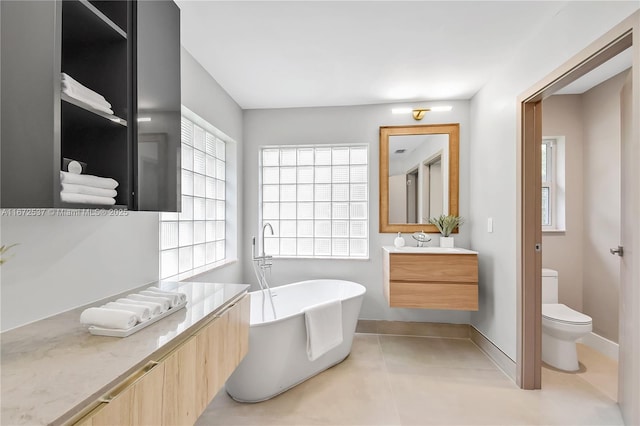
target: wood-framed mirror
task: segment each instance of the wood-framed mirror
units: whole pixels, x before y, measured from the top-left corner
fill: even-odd
[[[438,233],[437,228],[429,223],[429,218],[443,214],[458,215],[459,179],[459,123],[433,124],[407,126],[380,126],[380,163],[379,167],[380,197],[380,224],[379,233],[414,232]]]

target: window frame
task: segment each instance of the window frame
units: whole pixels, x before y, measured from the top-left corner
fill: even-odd
[[[541,185],[541,190],[548,189],[548,209],[550,220],[548,224],[544,224],[544,215],[542,215],[542,231],[550,231],[557,230],[558,221],[557,178],[557,166],[558,158],[557,154],[558,148],[558,139],[554,137],[543,137],[541,145],[546,145],[546,180],[542,180]],[[544,200],[543,196],[540,200]]]
[[[348,221],[348,233],[346,237],[333,237],[333,228],[334,224],[333,213],[331,219],[316,219],[315,205],[317,202],[315,196],[315,185],[319,183],[315,179],[315,169],[313,182],[314,190],[313,201],[299,201],[296,194],[296,218],[287,220],[296,220],[296,228],[298,220],[298,203],[314,203],[314,213],[311,219],[302,219],[314,222],[313,231],[311,237],[300,237],[296,231],[296,237],[286,237],[296,239],[296,252],[298,252],[298,241],[302,238],[308,238],[313,239],[313,254],[279,254],[271,254],[274,258],[285,259],[363,260],[370,260],[370,230],[371,220],[369,208],[370,204],[370,146],[366,143],[337,143],[333,144],[302,144],[280,145],[263,145],[258,148],[258,228],[260,233],[267,222],[271,223],[276,219],[279,223],[283,218],[273,219],[264,219],[264,199],[263,195],[264,185],[276,185],[263,182],[264,167],[296,167],[296,186],[300,184],[298,180],[298,168],[302,166],[308,167],[309,165],[298,165],[298,155],[296,151],[296,166],[287,165],[267,166],[263,164],[263,154],[265,150],[286,150],[323,149],[346,148],[350,150],[354,148],[364,148],[366,152],[365,163],[352,163],[350,155],[347,166],[366,166],[365,182],[351,182],[351,176],[346,184],[350,186],[348,201],[328,201],[333,212],[333,202],[359,203],[364,201],[351,199],[351,184],[365,184],[365,207],[366,215],[365,219],[352,219],[350,207],[347,219],[337,219],[337,221]],[[333,239],[349,239],[348,255],[333,255]],[[317,238],[330,240],[331,254],[326,255],[315,254],[315,244]],[[330,236],[316,236],[316,221],[329,221],[331,230]],[[365,253],[361,255],[351,255],[351,243],[353,239],[364,240]],[[363,237],[351,237],[351,221],[365,222]],[[270,236],[268,231],[265,235],[265,244],[274,239],[280,241],[280,235]],[[315,165],[315,151],[314,153],[314,164],[310,167],[327,167],[327,165]],[[332,167],[335,165],[332,157],[328,167]],[[257,249],[262,250],[260,243],[256,241]],[[282,184],[278,180],[279,194],[280,194]],[[282,201],[279,196],[277,203],[281,205]],[[330,183],[333,192],[333,178]],[[270,254],[267,249],[266,255]]]

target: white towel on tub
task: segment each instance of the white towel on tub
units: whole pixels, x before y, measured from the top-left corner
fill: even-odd
[[[314,361],[332,349],[340,345],[343,341],[342,324],[342,312],[340,300],[333,300],[304,308],[305,319],[307,335],[307,353],[310,361]]]

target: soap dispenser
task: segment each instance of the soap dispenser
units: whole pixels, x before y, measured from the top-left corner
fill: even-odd
[[[400,248],[405,246],[405,241],[400,232],[398,232],[397,236],[394,240],[394,245],[396,248]]]

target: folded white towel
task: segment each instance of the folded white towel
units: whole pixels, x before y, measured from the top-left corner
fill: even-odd
[[[180,303],[185,302],[186,302],[187,298],[186,294],[185,293],[169,291],[160,289],[160,288],[153,286],[148,288],[147,287],[147,291],[150,291],[163,294],[167,294],[175,296],[179,297]]]
[[[143,295],[139,294],[131,294],[126,297],[133,300],[138,300],[143,301],[159,303],[162,307],[162,312],[166,312],[171,306],[171,302],[168,298],[152,296]]]
[[[332,349],[340,345],[343,341],[342,324],[342,312],[340,300],[333,300],[308,307],[304,309],[307,337],[307,353],[310,361],[314,361]]]
[[[62,88],[75,93],[82,97],[103,105],[111,109],[111,104],[100,94],[90,89],[71,77],[67,73],[62,73],[61,76]]]
[[[96,188],[91,186],[66,183],[62,183],[62,192],[69,193],[73,193],[106,197],[113,197],[117,196],[117,191],[113,189]]]
[[[171,303],[171,307],[175,307],[181,303],[180,297],[179,296],[166,293],[162,293],[154,291],[148,290],[144,290],[146,291],[141,291],[140,294],[148,296],[159,297],[167,298],[169,299]]]
[[[133,312],[136,316],[138,322],[143,322],[149,320],[151,317],[151,315],[149,307],[142,305],[125,304],[121,303],[113,302],[109,302],[103,306],[104,308],[121,310]]]
[[[114,329],[129,329],[136,325],[137,321],[137,317],[134,312],[113,309],[92,307],[83,311],[80,318],[80,323],[85,324],[94,325],[100,327]]]
[[[98,188],[109,189],[115,189],[119,184],[116,180],[109,178],[100,177],[91,175],[81,174],[75,174],[67,172],[60,171],[60,175],[61,183],[66,183],[89,186]]]
[[[105,197],[93,195],[82,194],[65,192],[66,191],[61,191],[60,195],[61,201],[69,203],[89,204],[106,205],[115,205],[115,199],[110,197]]]
[[[145,306],[149,308],[151,317],[154,317],[162,313],[162,305],[158,303],[138,300],[134,300],[126,298],[121,298],[116,300],[117,303],[131,305],[140,305]]]
[[[113,110],[105,105],[94,101],[66,88],[63,87],[62,92],[66,94],[72,98],[77,100],[93,109],[110,115],[114,115]]]

